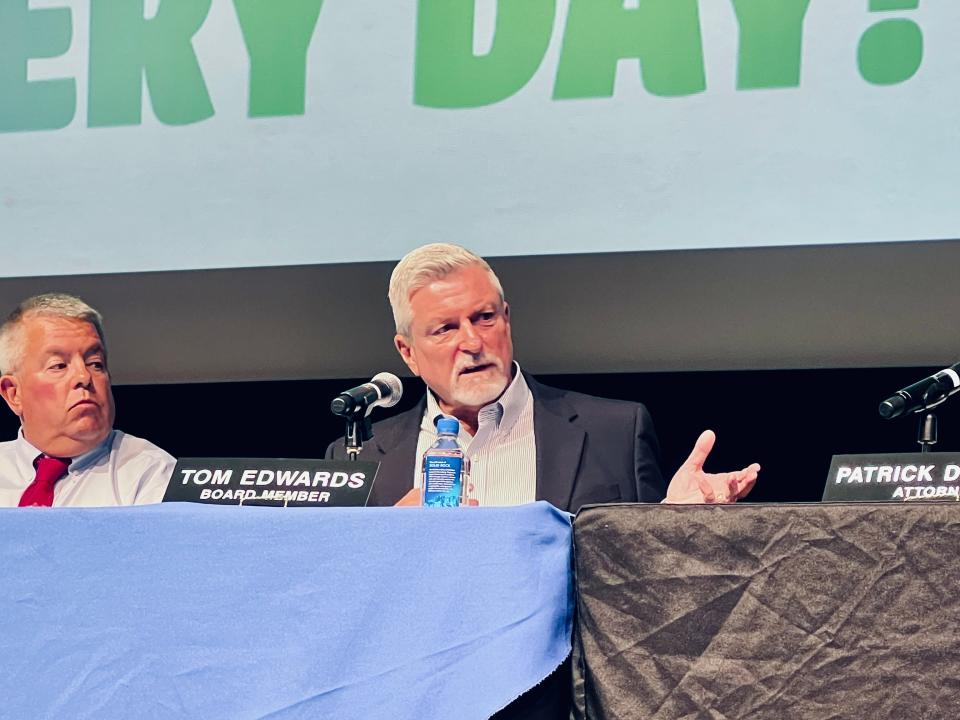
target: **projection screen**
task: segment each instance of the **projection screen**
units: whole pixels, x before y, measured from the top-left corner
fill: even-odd
[[[954,2],[874,0],[410,0],[388,3],[371,0],[130,0],[6,0],[0,7],[0,232],[11,250],[0,267],[3,277],[393,261],[424,240],[453,239],[490,256],[908,241],[958,237],[960,209],[951,179],[960,160],[958,91],[960,6]]]

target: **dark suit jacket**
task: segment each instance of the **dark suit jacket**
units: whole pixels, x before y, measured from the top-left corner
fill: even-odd
[[[665,487],[659,464],[659,448],[650,415],[642,404],[600,398],[546,386],[524,374],[533,396],[536,449],[536,499],[547,501],[559,508],[574,513],[585,504],[619,502],[658,502],[664,497]],[[380,466],[368,505],[392,506],[413,487],[417,443],[426,401],[425,397],[415,408],[375,424],[373,440],[365,443],[359,459],[379,462]],[[343,458],[345,454],[342,440],[329,445],[327,457]]]

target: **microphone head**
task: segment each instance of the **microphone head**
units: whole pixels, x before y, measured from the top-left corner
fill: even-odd
[[[370,382],[383,384],[389,390],[384,395],[381,400],[376,403],[379,407],[391,407],[397,404],[402,396],[402,384],[399,378],[394,374],[387,372],[382,372],[375,375]]]

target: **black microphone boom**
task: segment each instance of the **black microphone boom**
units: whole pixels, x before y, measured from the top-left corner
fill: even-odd
[[[879,414],[887,420],[907,413],[924,411],[937,406],[960,389],[960,362],[917,382],[899,391],[881,403],[879,407]]]
[[[339,394],[331,401],[330,409],[333,414],[344,417],[349,417],[358,413],[367,413],[375,407],[392,407],[400,400],[402,393],[402,385],[398,377],[390,373],[384,372],[376,375],[368,382]]]

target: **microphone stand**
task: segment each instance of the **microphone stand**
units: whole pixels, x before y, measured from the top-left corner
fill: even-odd
[[[936,414],[931,410],[919,413],[919,417],[917,441],[921,446],[921,453],[927,453],[932,451],[932,446],[938,442],[938,419]]]
[[[366,412],[362,408],[359,412],[355,412],[345,416],[345,421],[346,425],[344,438],[346,451],[348,460],[356,461],[359,454],[362,449],[363,442],[372,439],[373,435],[371,422]]]
[[[935,384],[925,390],[923,397],[924,408],[918,411],[919,419],[917,441],[921,446],[921,453],[929,453],[938,441],[938,419],[933,409],[944,402],[949,398],[949,394],[945,393],[939,384]]]

